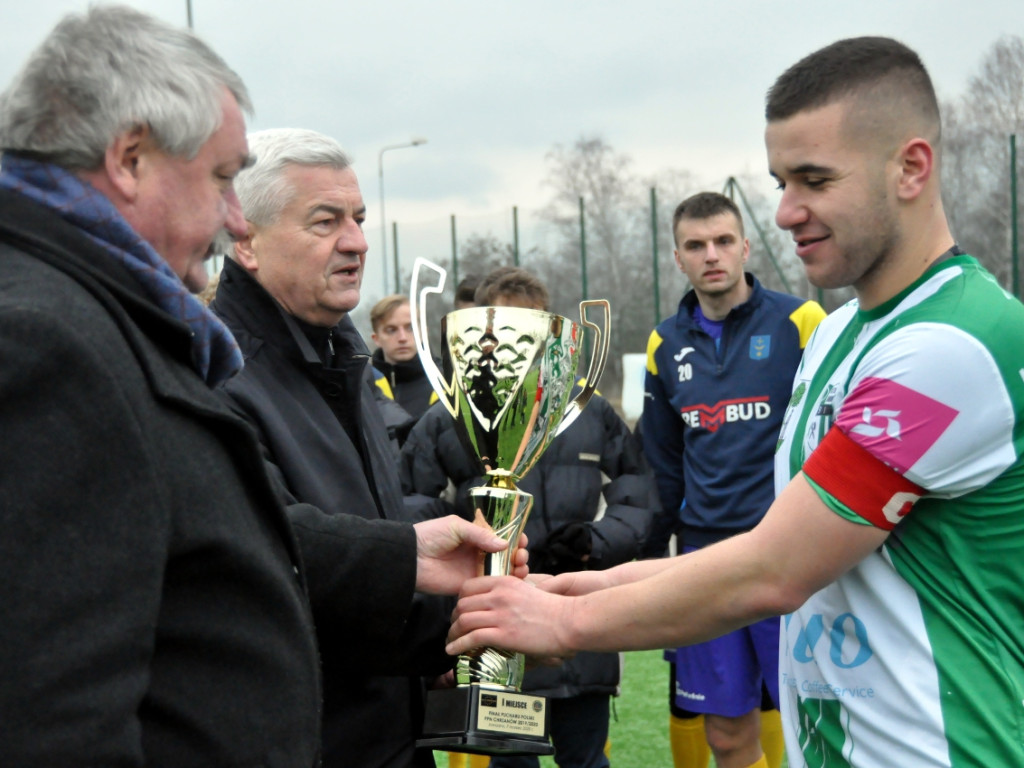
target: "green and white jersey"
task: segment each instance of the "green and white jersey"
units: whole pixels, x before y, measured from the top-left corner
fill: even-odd
[[[851,521],[892,531],[885,545],[782,621],[780,649],[780,690],[790,766],[873,768],[951,766],[1024,766],[1024,421],[1024,309],[972,258],[961,254],[941,263],[902,293],[877,309],[861,313],[854,301],[823,320],[812,337],[795,380],[776,455],[777,493],[801,469],[831,511]]]

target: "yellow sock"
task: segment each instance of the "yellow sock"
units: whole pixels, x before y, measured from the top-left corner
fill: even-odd
[[[767,768],[781,768],[785,750],[785,746],[780,714],[779,710],[761,711],[761,719],[760,742],[766,761]]]
[[[611,750],[612,744],[610,736],[606,741],[604,749],[604,754],[606,758],[611,759]]]
[[[691,718],[680,718],[670,715],[669,731],[672,754],[675,768],[707,768],[711,752],[706,740],[703,715]]]
[[[449,768],[488,768],[490,761],[490,757],[486,755],[482,755],[466,753],[460,753],[448,752],[448,762]]]

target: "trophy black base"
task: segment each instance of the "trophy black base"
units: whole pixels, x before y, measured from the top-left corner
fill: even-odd
[[[548,738],[548,711],[543,697],[486,688],[476,685],[428,691],[426,705],[423,734],[416,742],[416,746],[449,751],[491,755],[550,755],[555,752]]]

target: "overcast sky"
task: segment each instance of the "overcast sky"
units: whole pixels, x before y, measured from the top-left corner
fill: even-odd
[[[257,107],[251,129],[291,126],[316,129],[337,138],[353,156],[368,209],[367,235],[371,246],[367,285],[380,285],[374,253],[379,250],[379,150],[420,135],[429,141],[421,147],[389,151],[384,156],[387,219],[408,222],[538,207],[546,201],[544,155],[556,144],[570,145],[582,135],[603,137],[615,150],[631,155],[636,172],[647,175],[664,168],[688,169],[716,189],[731,175],[766,173],[762,138],[764,93],[778,74],[805,54],[841,37],[868,34],[895,36],[917,50],[932,73],[941,99],[960,95],[991,45],[1003,34],[1024,35],[1024,15],[1018,0],[786,0],[420,0],[250,0],[192,0],[193,26],[247,82]],[[5,87],[26,56],[65,12],[84,9],[87,3],[73,0],[0,0],[0,87]],[[187,0],[128,0],[128,4],[183,26],[187,24]]]

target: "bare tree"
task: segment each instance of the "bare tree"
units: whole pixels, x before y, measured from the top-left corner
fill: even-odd
[[[644,180],[644,186],[647,190],[648,202],[651,196],[649,191],[654,189],[657,206],[656,218],[658,242],[658,293],[656,306],[651,307],[648,334],[658,322],[676,312],[680,300],[688,285],[686,277],[680,272],[674,257],[675,246],[672,225],[674,211],[681,201],[705,188],[692,172],[678,169],[666,169]],[[653,259],[650,271],[653,282]],[[651,298],[653,303],[654,294],[652,285]],[[649,203],[646,216],[650,216]],[[648,232],[648,241],[652,239]]]
[[[475,234],[468,237],[459,245],[459,271],[460,279],[470,275],[482,277],[496,267],[515,264],[515,256],[513,244],[498,239],[493,235],[483,235]]]
[[[617,152],[600,137],[582,137],[569,147],[558,145],[547,154],[549,170],[546,183],[552,190],[551,200],[539,214],[559,232],[558,245],[548,254],[538,254],[534,269],[548,284],[554,307],[574,318],[577,313],[571,308],[582,298],[608,298],[612,307],[611,346],[607,369],[600,387],[607,394],[617,395],[621,387],[621,355],[627,352],[642,352],[653,323],[651,312],[653,279],[651,219],[648,187],[634,174],[632,160],[628,155]],[[583,253],[586,257],[586,297],[584,293]],[[583,202],[583,220],[581,228],[580,213],[581,198]]]
[[[943,104],[944,123],[942,165],[945,208],[955,236],[962,247],[974,255],[995,275],[1002,285],[1009,287],[1012,268],[1010,260],[1010,218],[1012,214],[1010,197],[1009,136],[1024,131],[1024,40],[1016,36],[1006,36],[997,41],[984,58],[977,74],[971,78],[966,92],[958,100]]]

